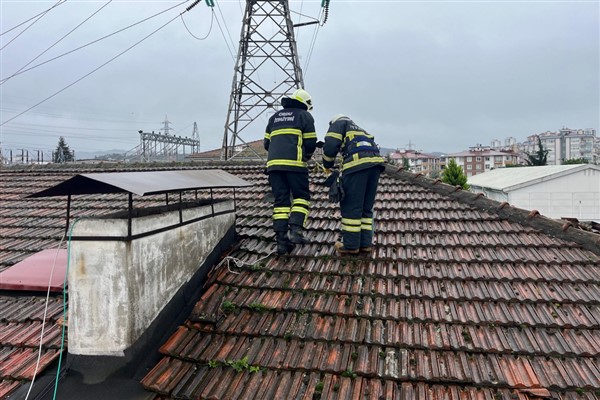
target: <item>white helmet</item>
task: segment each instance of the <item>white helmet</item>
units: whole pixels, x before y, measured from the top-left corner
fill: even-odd
[[[313,109],[312,100],[310,94],[306,91],[302,89],[297,89],[292,95],[291,97],[296,100],[300,101],[302,103],[307,106],[307,110],[310,111]]]
[[[333,116],[329,123],[329,125],[333,124],[335,122],[340,119],[345,118],[349,118],[346,115],[342,114],[335,114],[337,115]]]

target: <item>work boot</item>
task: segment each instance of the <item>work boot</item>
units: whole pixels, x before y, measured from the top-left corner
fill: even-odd
[[[370,253],[372,250],[372,246],[367,246],[365,247],[361,247],[360,250],[361,253]]]
[[[291,225],[290,228],[290,241],[295,244],[308,244],[309,240],[304,237],[302,228],[299,226],[295,225]]]
[[[346,249],[343,244],[344,243],[338,242],[336,242],[334,246],[335,246],[336,251],[341,255],[352,254],[357,254],[359,253],[359,249]]]
[[[295,247],[288,237],[288,236],[287,232],[276,232],[277,247],[277,251],[278,255],[282,255],[289,254],[294,248]]]

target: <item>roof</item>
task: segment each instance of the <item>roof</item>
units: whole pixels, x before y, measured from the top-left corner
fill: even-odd
[[[213,272],[192,314],[159,349],[163,357],[141,382],[158,399],[206,398],[225,399],[395,399],[529,399],[552,396],[556,399],[597,398],[600,387],[600,236],[573,229],[552,220],[410,173],[389,168],[382,177],[375,207],[377,225],[374,251],[369,258],[337,257],[332,245],[340,233],[338,206],[328,203],[323,174],[311,174],[312,206],[306,233],[311,243],[297,247],[289,256],[276,257],[270,216],[272,204],[262,200],[269,187],[261,164],[226,164],[223,169],[254,184],[239,190],[236,227],[239,241]],[[0,172],[7,191],[0,194],[0,227],[12,226],[8,239],[0,238],[0,261],[11,260],[9,253],[37,248],[51,235],[57,245],[64,228],[55,200],[21,199],[21,195],[65,178],[66,171]],[[4,295],[0,299],[1,331],[11,324],[23,335],[40,315],[23,310],[18,317],[7,314],[3,300],[19,304],[41,301]],[[73,203],[74,214],[115,208],[118,202],[110,194],[107,199],[84,196]],[[7,349],[31,352],[32,345],[0,342],[0,354],[11,354]],[[18,375],[6,373],[0,358],[0,381],[13,386]],[[14,241],[21,228],[31,238],[26,245]],[[5,358],[11,365],[20,363],[15,355]],[[60,229],[47,234],[41,229],[56,226]]]
[[[466,157],[487,156],[518,156],[518,154],[514,152],[508,151],[500,151],[489,149],[491,150],[476,150],[466,151],[455,153],[447,154],[446,157]]]
[[[141,196],[171,192],[199,189],[226,188],[249,186],[249,183],[222,170],[166,170],[160,171],[115,172],[79,174],[59,184],[28,196],[29,198],[81,194],[117,193],[128,192]]]
[[[468,178],[468,184],[472,186],[483,187],[504,191],[508,191],[550,180],[581,171],[591,169],[600,171],[600,166],[588,164],[578,164],[574,165],[552,165],[523,167],[505,168],[500,168],[476,175]]]

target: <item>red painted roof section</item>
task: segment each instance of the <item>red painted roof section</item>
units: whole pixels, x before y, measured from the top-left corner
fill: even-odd
[[[228,253],[234,260],[215,269],[205,287],[206,291],[189,317],[161,347],[162,359],[141,381],[159,400],[200,398],[233,399],[522,399],[550,398],[570,400],[600,398],[600,237],[428,179],[390,168],[382,178],[375,207],[377,226],[374,250],[368,258],[338,257],[332,248],[340,229],[337,205],[328,204],[322,175],[311,173],[312,205],[307,231],[311,243],[297,247],[289,256],[275,257],[270,204],[261,199],[270,190],[261,164],[241,165],[231,163],[221,168],[255,184],[237,192],[237,246]],[[64,231],[65,199],[23,200],[23,196],[62,181],[82,170],[0,172],[4,186],[0,206],[0,270],[43,248],[57,245]],[[5,341],[0,333],[0,389],[14,385],[31,365],[27,351],[34,347],[41,320],[39,298],[0,297],[0,332],[7,332]],[[125,198],[111,195],[98,198],[82,196],[73,200],[73,216],[106,214],[127,207]],[[52,304],[51,335],[43,350],[55,358],[62,303],[57,297]],[[162,199],[145,199],[143,205],[162,204]]]
[[[67,250],[63,249],[46,249],[32,255],[1,272],[0,273],[0,290],[46,291],[50,288],[50,292],[62,292],[67,268]]]

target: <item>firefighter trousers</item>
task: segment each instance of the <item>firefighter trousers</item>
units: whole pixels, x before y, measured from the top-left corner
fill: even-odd
[[[381,170],[379,166],[374,167],[343,175],[342,180],[342,186],[344,190],[344,195],[340,203],[342,222],[341,226],[343,243],[345,249],[352,250],[371,247],[373,238],[373,210],[378,183]]]
[[[271,171],[269,174],[269,180],[274,198],[273,219],[273,227],[275,232],[288,232],[288,226],[304,227],[309,213],[310,199],[308,172]]]

